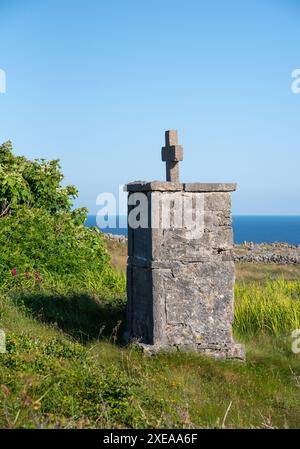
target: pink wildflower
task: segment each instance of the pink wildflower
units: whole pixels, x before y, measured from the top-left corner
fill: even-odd
[[[15,267],[11,269],[11,272],[13,276],[17,276],[18,274],[17,270]]]
[[[35,272],[34,275],[37,283],[40,283],[41,281],[41,280],[40,276],[38,272]]]

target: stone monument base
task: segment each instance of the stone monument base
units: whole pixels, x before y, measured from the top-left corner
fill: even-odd
[[[131,339],[125,332],[124,339],[126,344],[132,343],[142,350],[146,355],[155,355],[160,353],[189,352],[195,352],[212,357],[219,360],[232,359],[243,361],[245,360],[245,349],[244,345],[234,342],[225,343],[222,345],[217,344],[215,345],[181,345],[183,346],[170,345],[146,344],[138,342],[135,338]]]

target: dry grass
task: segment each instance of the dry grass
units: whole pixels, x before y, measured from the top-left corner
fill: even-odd
[[[108,239],[107,244],[107,245],[109,252],[111,256],[112,263],[115,268],[119,270],[124,271],[126,270],[127,258],[127,245],[122,244],[117,242],[109,241]]]
[[[261,281],[263,282],[266,278],[271,279],[283,278],[287,280],[295,280],[300,279],[300,265],[286,265],[257,263],[243,262],[236,262],[236,279],[239,281]]]

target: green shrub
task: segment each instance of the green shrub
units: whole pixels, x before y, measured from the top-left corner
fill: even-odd
[[[71,185],[64,187],[61,184],[64,177],[60,169],[59,160],[46,161],[43,159],[30,161],[26,157],[13,155],[12,150],[12,143],[9,141],[0,146],[0,216],[4,216],[13,213],[20,206],[25,206],[28,208],[40,208],[54,213],[62,211],[69,211],[72,205],[72,199],[77,197],[78,193],[76,188]]]
[[[84,208],[72,210],[72,200],[79,194],[74,186],[61,186],[63,178],[58,160],[46,161],[44,159],[31,161],[25,157],[13,155],[11,142],[0,144],[0,288],[5,291],[20,290],[28,291],[40,289],[65,295],[75,292],[87,292],[109,297],[111,292],[124,292],[125,286],[124,276],[113,271],[105,242],[97,228],[87,228],[83,225],[88,210]]]
[[[47,271],[58,274],[76,274],[88,271],[101,273],[106,267],[109,262],[109,258],[104,241],[99,232],[86,228],[82,225],[77,225],[72,218],[70,212],[63,212],[53,215],[49,212],[41,209],[33,209],[19,208],[14,214],[3,217],[0,221],[0,244],[1,248],[0,259],[0,282],[10,279],[38,282],[43,273]]]

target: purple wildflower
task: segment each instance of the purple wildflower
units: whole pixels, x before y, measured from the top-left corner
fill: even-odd
[[[13,276],[17,276],[18,274],[17,270],[15,267],[11,269],[11,272]]]
[[[34,272],[34,275],[37,283],[40,283],[41,281],[41,280],[40,276],[38,272]]]

